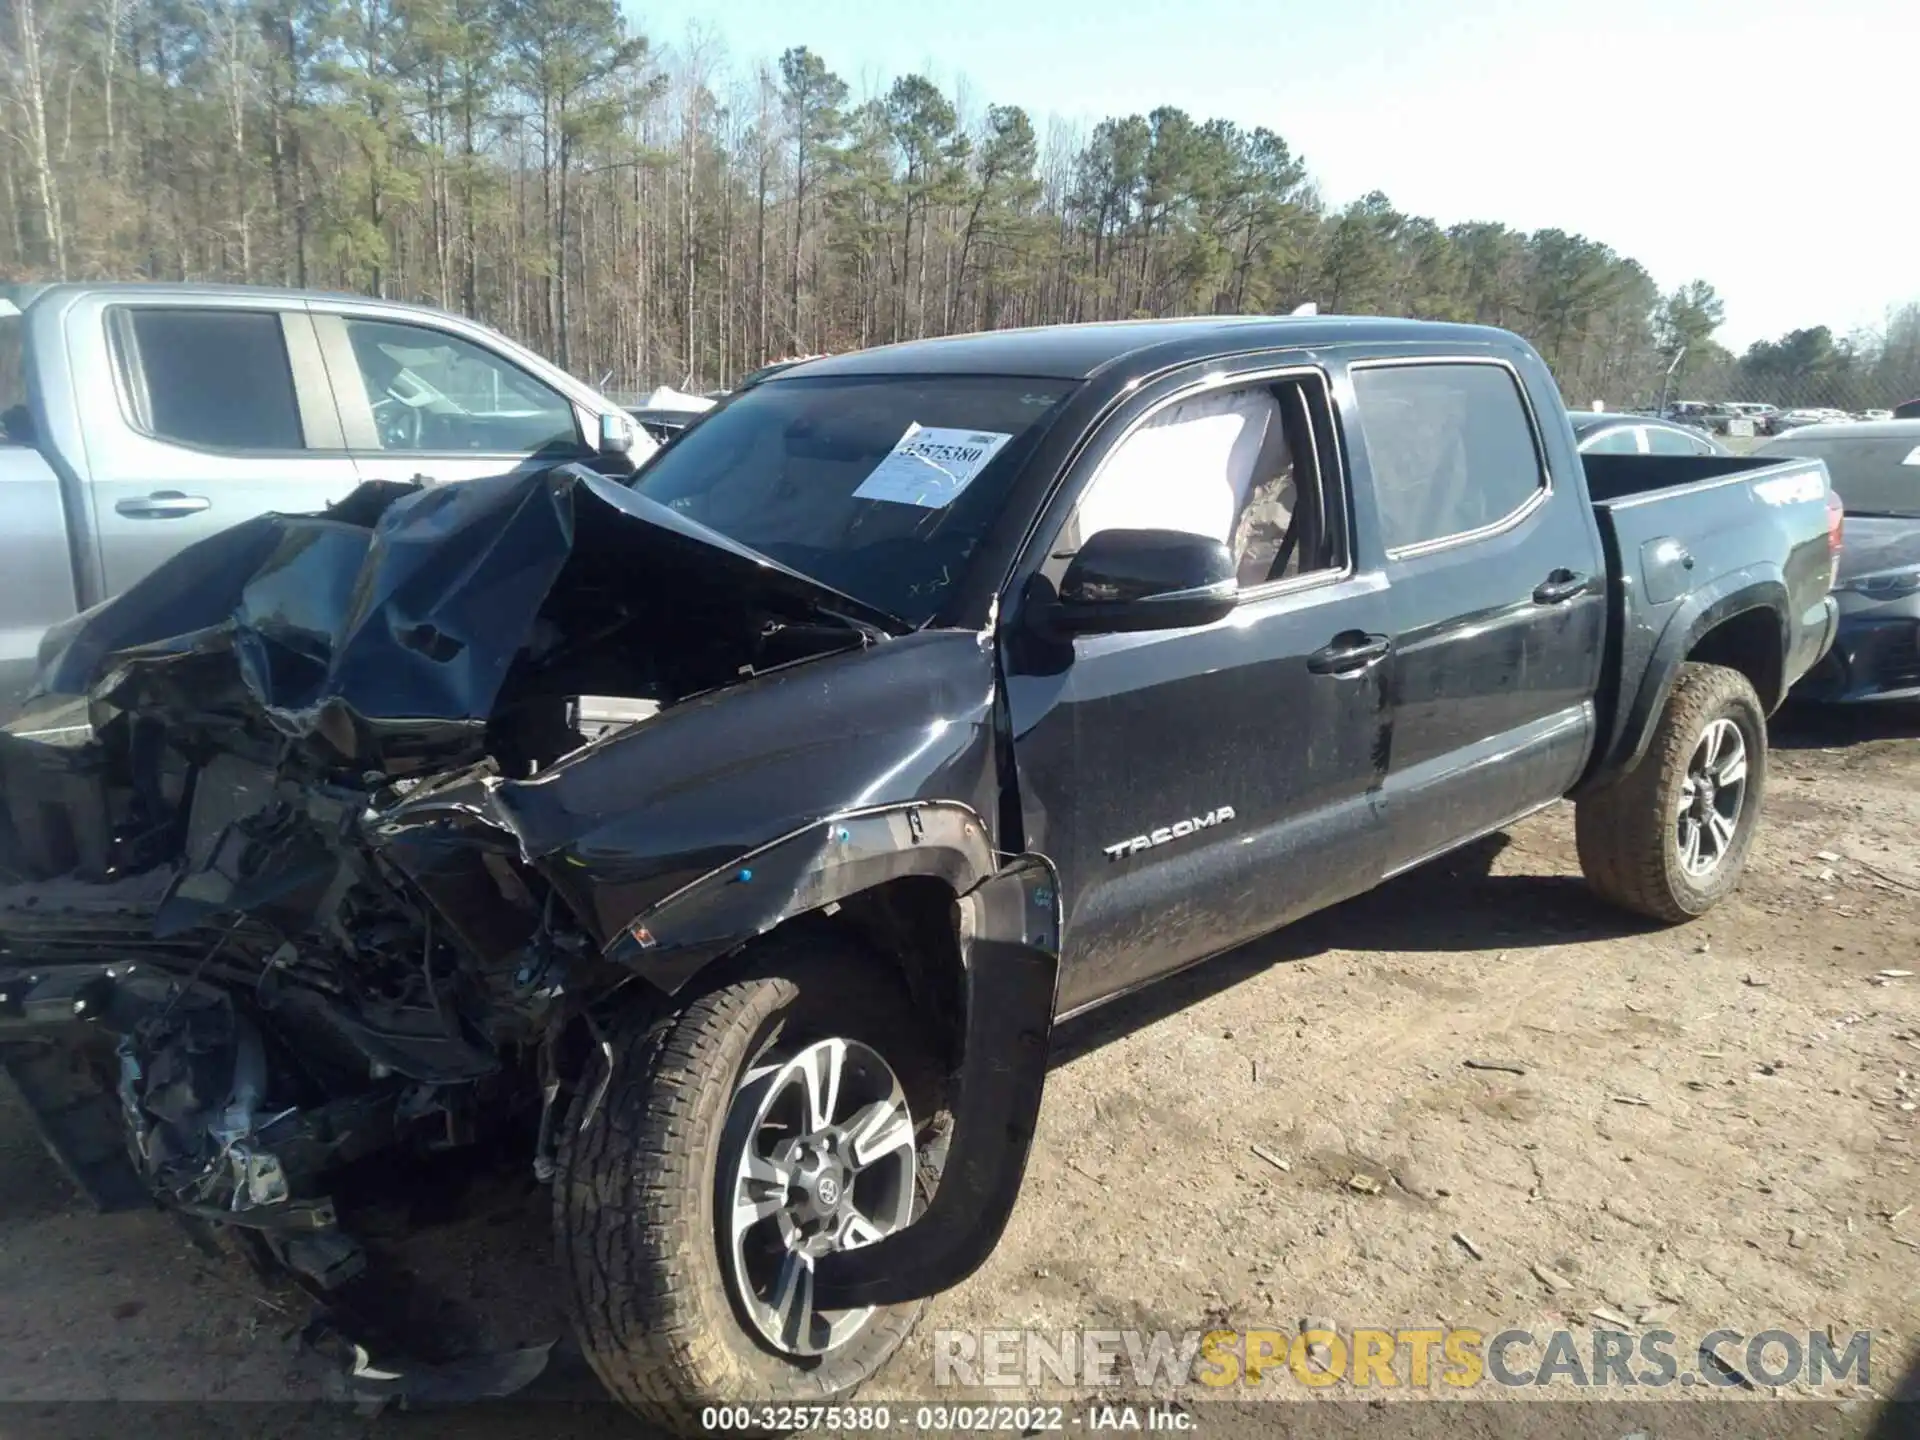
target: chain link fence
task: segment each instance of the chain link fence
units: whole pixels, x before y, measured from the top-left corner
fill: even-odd
[[[1566,399],[1573,408],[1615,410],[1670,419],[1705,430],[1737,450],[1808,424],[1920,418],[1920,365],[1913,374],[1804,376],[1742,381],[1737,374],[1720,377],[1720,384],[1689,382],[1662,395],[1642,395],[1627,403],[1591,402],[1570,394]]]

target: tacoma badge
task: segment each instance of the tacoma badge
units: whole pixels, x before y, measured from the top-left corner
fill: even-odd
[[[1220,806],[1204,815],[1177,822],[1170,826],[1157,828],[1149,833],[1104,848],[1104,852],[1110,860],[1116,860],[1172,841],[1189,837],[1198,831],[1236,819],[1235,810],[1230,806]]]

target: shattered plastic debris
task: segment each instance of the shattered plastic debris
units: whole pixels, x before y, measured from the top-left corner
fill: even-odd
[[[440,1365],[402,1362],[393,1368],[375,1363],[364,1345],[352,1345],[352,1360],[341,1379],[348,1396],[364,1410],[375,1411],[390,1406],[465,1404],[510,1397],[533,1383],[547,1368],[553,1341],[540,1345],[473,1356]]]

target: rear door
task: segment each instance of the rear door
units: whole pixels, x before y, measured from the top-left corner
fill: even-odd
[[[41,638],[48,627],[74,615],[76,596],[61,483],[36,446],[39,438],[32,410],[24,319],[9,302],[0,302],[0,563],[7,581],[0,589],[0,723],[12,717],[30,686]]]
[[[525,367],[455,331],[409,315],[317,307],[314,322],[341,419],[346,449],[362,479],[456,481],[591,457],[582,416],[570,398]]]
[[[1400,869],[1558,798],[1581,773],[1594,736],[1596,692],[1602,672],[1605,617],[1605,568],[1596,525],[1577,478],[1550,473],[1545,443],[1518,371],[1500,358],[1430,355],[1354,363],[1349,369],[1351,399],[1343,415],[1346,439],[1371,485],[1391,599],[1397,690],[1387,794],[1390,866]]]
[[[219,296],[169,304],[101,297],[75,305],[66,318],[76,393],[111,410],[81,416],[91,503],[106,594],[118,593],[185,546],[260,513],[316,511],[341,498],[358,483],[352,463],[339,452],[339,425],[308,317],[300,301],[269,296]]]
[[[1235,612],[1212,626],[1048,640],[1017,618],[1008,628],[1003,659],[1027,844],[1056,861],[1066,901],[1060,1007],[1077,1009],[1233,945],[1371,884],[1380,874],[1379,788],[1384,764],[1392,667],[1386,587],[1379,570],[1354,563],[1351,515],[1323,374],[1293,369],[1226,377],[1189,374],[1162,382],[1116,414],[1082,456],[1043,535],[1042,564],[1026,594],[1048,594],[1083,541],[1106,526],[1189,530],[1227,540],[1239,563],[1242,593]]]

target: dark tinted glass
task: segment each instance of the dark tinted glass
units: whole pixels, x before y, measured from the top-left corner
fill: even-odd
[[[1542,472],[1516,382],[1505,368],[1484,364],[1428,364],[1360,369],[1353,376],[1387,549],[1394,549],[1477,530],[1509,515],[1542,485]]]
[[[1825,461],[1833,487],[1848,512],[1920,517],[1920,432],[1897,436],[1843,437],[1834,435],[1806,438],[1789,435],[1769,443],[1760,452],[1770,459],[1785,457],[1816,458]]]
[[[776,378],[743,393],[687,431],[646,466],[634,486],[641,494],[912,625],[926,622],[959,579],[1004,500],[1005,489],[1047,419],[1075,384],[1014,376]],[[909,432],[940,431],[915,443]],[[894,453],[918,445],[919,454]]]
[[[159,438],[210,448],[244,450],[297,450],[305,445],[279,316],[272,311],[137,308],[130,312],[138,362],[136,384],[144,383],[146,425]]]

